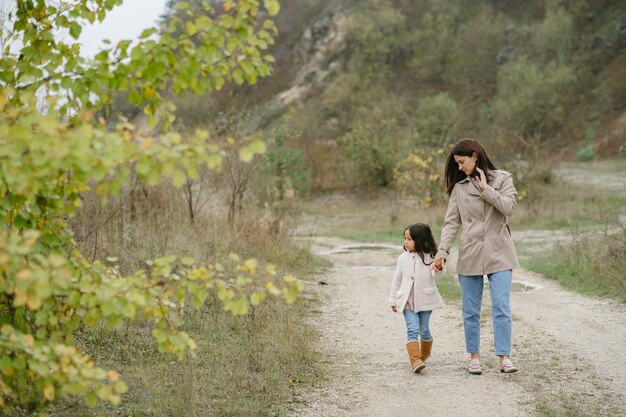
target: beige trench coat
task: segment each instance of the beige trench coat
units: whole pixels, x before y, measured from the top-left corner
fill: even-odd
[[[519,267],[518,259],[506,218],[512,216],[516,206],[516,198],[517,192],[513,184],[511,174],[502,170],[490,171],[488,186],[482,191],[477,181],[469,178],[459,181],[454,187],[451,194],[444,223],[438,252],[436,256],[446,259],[458,230],[462,228],[459,244],[459,253],[457,265],[457,273],[461,275],[484,275]]]

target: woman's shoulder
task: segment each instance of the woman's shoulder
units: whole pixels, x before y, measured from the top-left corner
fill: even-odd
[[[491,186],[495,186],[497,187],[504,183],[507,179],[511,178],[512,180],[512,175],[510,172],[503,170],[494,170],[493,172],[492,170],[493,180],[489,183],[493,185]]]
[[[497,170],[492,171],[494,176],[497,177],[504,179],[509,178],[507,177],[512,177],[512,174],[509,172],[505,170],[495,169]]]

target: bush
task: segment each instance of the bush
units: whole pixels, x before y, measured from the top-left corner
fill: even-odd
[[[423,98],[419,100],[417,110],[417,117],[414,124],[418,134],[415,146],[424,146],[441,148],[453,143],[457,138],[457,122],[459,114],[456,102],[446,93],[441,93],[436,95]]]
[[[360,108],[352,123],[351,130],[341,138],[341,142],[346,148],[351,164],[348,174],[354,178],[355,183],[364,185],[385,187],[391,183],[393,178],[393,170],[398,160],[404,154],[403,149],[407,148],[406,133],[401,131],[402,126],[391,111],[393,107],[379,99],[379,105],[371,108]]]
[[[502,128],[526,136],[538,135],[547,136],[556,134],[565,124],[568,116],[567,109],[569,105],[568,99],[574,91],[576,75],[573,67],[551,63],[544,67],[533,63],[527,58],[523,57],[518,60],[504,66],[498,74],[498,90],[493,107],[494,122]]]
[[[597,155],[597,143],[590,143],[582,147],[577,151],[575,156],[577,161],[584,162],[594,160]]]
[[[445,201],[444,190],[442,186],[445,159],[443,149],[425,148],[418,148],[407,157],[397,163],[394,169],[394,185],[402,195],[410,197],[418,202],[421,207],[428,207],[435,202],[437,204]]]

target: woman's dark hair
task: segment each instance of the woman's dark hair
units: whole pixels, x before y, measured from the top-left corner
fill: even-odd
[[[425,262],[424,255],[426,253],[431,255],[431,258],[434,258],[437,251],[437,248],[433,234],[430,227],[426,224],[422,223],[416,223],[408,226],[404,231],[409,230],[410,235],[415,244],[415,248],[425,265],[430,265]],[[405,246],[404,250],[408,250]]]
[[[490,176],[489,172],[497,169],[490,159],[484,147],[476,140],[469,138],[462,138],[453,147],[447,159],[445,169],[446,193],[450,196],[456,183],[466,178],[466,174],[458,169],[458,165],[453,156],[463,156],[470,157],[476,152],[477,158],[476,165],[483,170],[488,177]]]

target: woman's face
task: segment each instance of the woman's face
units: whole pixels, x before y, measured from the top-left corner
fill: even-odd
[[[468,176],[474,172],[476,165],[477,158],[477,154],[473,153],[471,157],[465,156],[454,155],[454,158],[458,165],[460,170],[464,172]]]
[[[404,245],[407,251],[411,252],[415,252],[415,243],[412,238],[408,229],[406,229],[404,233]]]

